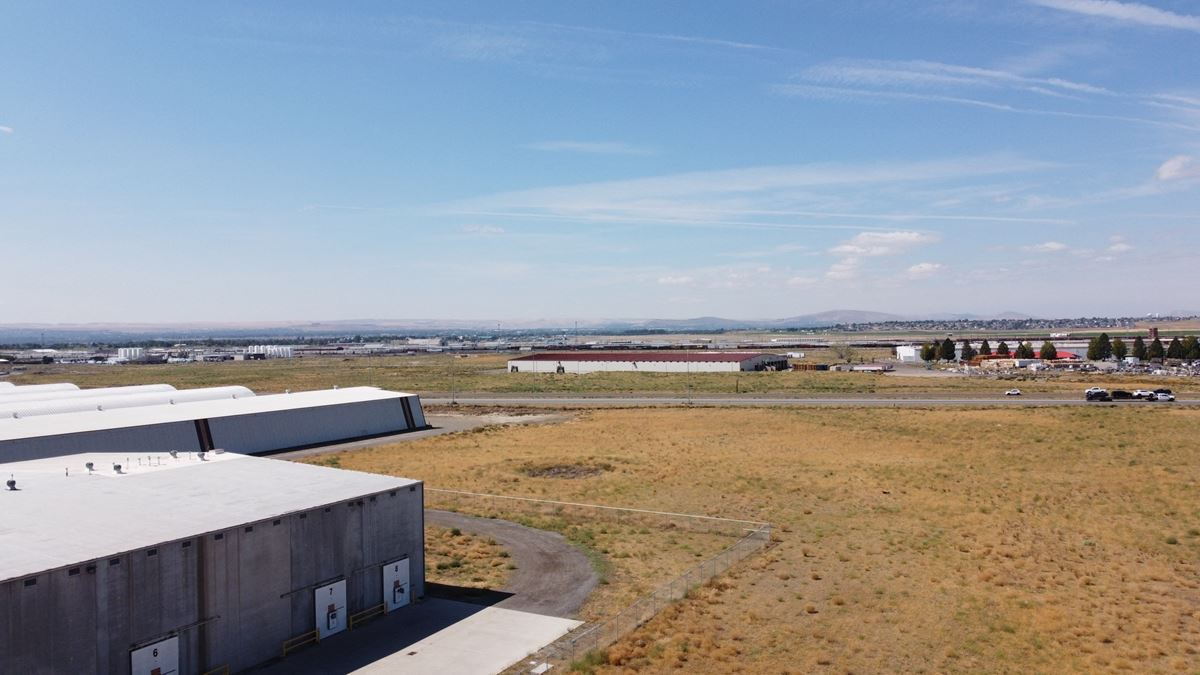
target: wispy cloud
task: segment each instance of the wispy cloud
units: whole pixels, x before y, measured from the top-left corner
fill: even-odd
[[[1156,171],[1155,176],[1158,181],[1173,181],[1200,178],[1200,164],[1195,157],[1187,155],[1178,155],[1166,160]]]
[[[483,236],[497,236],[505,234],[505,229],[497,226],[489,225],[468,224],[463,226],[461,229],[464,233]]]
[[[1119,2],[1115,0],[1028,0],[1033,4],[1048,8],[1089,16],[1105,18],[1117,21],[1157,27],[1200,32],[1200,16],[1180,14],[1139,3]]]
[[[931,243],[938,241],[938,236],[930,233],[910,231],[893,231],[891,232],[863,232],[831,249],[831,253],[847,256],[877,257],[898,254],[919,245]]]
[[[547,141],[528,144],[523,147],[534,150],[553,152],[569,152],[591,154],[616,155],[649,155],[656,154],[654,150],[624,142],[606,142],[562,140],[558,141]]]
[[[829,208],[876,201],[879,192],[901,192],[915,185],[928,184],[935,186],[960,183],[976,177],[1042,171],[1054,165],[1004,154],[953,159],[891,163],[789,165],[678,173],[652,177],[532,189],[480,197],[440,207],[448,214],[527,220],[533,218],[567,221],[740,229],[894,230],[883,223],[920,220],[920,211],[890,214],[869,212],[857,213],[844,208]],[[931,218],[952,220],[1004,218],[999,215],[932,213]],[[831,223],[834,218],[848,222]]]
[[[1007,71],[921,60],[899,61],[842,59],[810,67],[803,72],[802,77],[810,81],[847,85],[890,87],[949,87],[1010,88],[1050,96],[1065,96],[1074,93],[1099,94],[1112,94],[1105,87],[1057,78],[1044,78],[1030,77]]]
[[[850,100],[939,103],[966,106],[1016,114],[1115,121],[1200,132],[1200,105],[1190,97],[1172,94],[1133,94],[1115,91],[1100,85],[1054,77],[1033,77],[1009,70],[918,60],[891,61],[840,59],[808,67],[797,75],[799,82],[772,84],[769,90],[778,95],[818,100],[846,101]],[[1164,119],[1144,115],[1150,108],[1168,108],[1193,114],[1192,118]],[[1054,108],[1043,105],[1047,98],[1058,101]]]
[[[905,271],[905,276],[910,279],[916,280],[927,279],[936,275],[945,267],[941,263],[922,262],[911,266]]]
[[[939,236],[931,233],[911,231],[892,231],[888,232],[862,232],[830,249],[828,253],[840,257],[830,267],[826,274],[827,278],[833,280],[849,280],[857,277],[864,263],[864,259],[898,255],[919,246],[934,243],[939,240]]]
[[[628,38],[680,43],[740,50],[771,52],[785,52],[791,50],[767,45],[724,39],[701,36],[627,31],[572,25],[537,22],[526,22],[527,25],[557,30],[623,38]]]
[[[1057,253],[1065,251],[1069,248],[1066,244],[1056,241],[1046,241],[1046,242],[1022,247],[1024,251],[1035,253]]]
[[[0,125],[0,133],[7,134],[13,134],[15,129],[11,128],[13,127]]]

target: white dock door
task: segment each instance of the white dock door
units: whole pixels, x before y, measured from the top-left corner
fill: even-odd
[[[131,675],[175,675],[178,671],[178,637],[176,636],[130,651]]]
[[[318,639],[324,639],[329,636],[339,633],[345,630],[347,626],[346,605],[346,583],[344,579],[328,585],[319,587],[314,591],[316,628],[318,632]]]
[[[385,611],[390,612],[410,604],[411,592],[409,570],[409,559],[406,558],[383,565],[383,592]]]

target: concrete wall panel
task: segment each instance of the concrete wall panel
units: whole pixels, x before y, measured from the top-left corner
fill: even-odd
[[[215,446],[233,452],[252,454],[368,436],[404,431],[408,429],[399,398],[293,410],[214,418],[209,421]]]

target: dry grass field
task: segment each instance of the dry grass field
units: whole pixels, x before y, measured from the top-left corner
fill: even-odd
[[[582,411],[566,424],[503,428],[444,436],[343,454],[342,467],[418,477],[431,486],[765,520],[775,523],[779,544],[668,610],[595,659],[600,672],[1013,672],[1200,673],[1200,448],[1200,409],[1107,406],[1098,408],[998,409],[654,409]],[[614,568],[614,586],[626,575],[658,578],[687,563],[688,555],[660,532],[602,534],[602,524],[591,529],[591,544]],[[529,467],[561,466],[604,467],[571,475],[549,475]],[[591,607],[592,617],[612,609]]]
[[[772,394],[806,396],[877,394],[900,396],[999,394],[1011,386],[1018,386],[1028,395],[1079,395],[1088,385],[1128,389],[1167,386],[1186,396],[1200,394],[1200,382],[1175,378],[1134,378],[1099,375],[1052,375],[1002,381],[981,377],[915,377],[829,372],[731,373],[599,373],[583,375],[557,375],[507,372],[504,366],[509,355],[490,354],[461,357],[439,354],[391,357],[325,357],[262,361],[118,366],[57,364],[32,367],[7,379],[18,384],[70,381],[85,387],[129,385],[166,382],[182,388],[209,386],[245,385],[260,393],[307,390],[340,386],[370,385],[422,394],[444,394],[448,392],[505,393],[629,394],[638,393],[679,394],[689,390],[697,394]]]
[[[504,587],[514,566],[507,552],[494,540],[453,529],[427,525],[425,535],[426,581],[464,587],[498,589]]]

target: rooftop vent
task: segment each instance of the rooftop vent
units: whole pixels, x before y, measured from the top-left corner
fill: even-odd
[[[7,488],[9,491],[17,491],[17,483],[14,478],[10,477],[6,482]]]
[[[113,471],[118,474],[122,473],[122,465],[114,462],[113,467]]]
[[[85,464],[85,468],[86,468],[89,474],[91,474],[94,470],[94,463],[92,462],[86,462]]]

